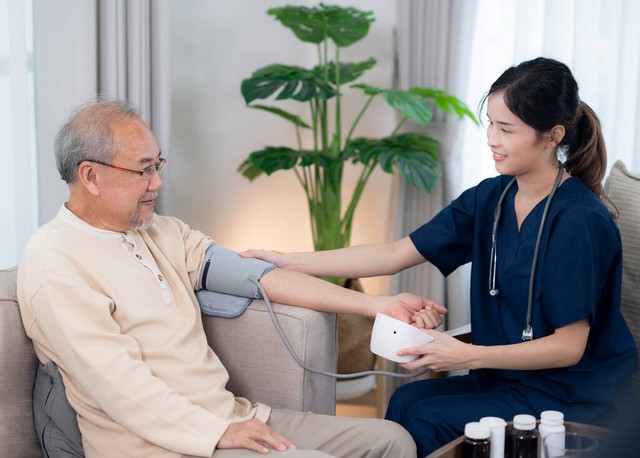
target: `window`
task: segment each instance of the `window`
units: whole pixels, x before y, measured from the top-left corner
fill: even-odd
[[[0,268],[9,267],[17,263],[27,241],[37,224],[37,202],[35,160],[33,57],[32,0],[0,0],[0,194],[2,201],[0,208]]]

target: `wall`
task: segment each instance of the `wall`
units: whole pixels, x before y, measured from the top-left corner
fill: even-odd
[[[266,248],[287,251],[309,250],[313,248],[306,202],[302,190],[293,173],[282,172],[250,182],[237,172],[237,168],[248,154],[267,145],[294,145],[294,132],[288,123],[268,113],[247,108],[240,94],[240,82],[254,71],[268,64],[279,63],[312,67],[315,63],[316,47],[298,41],[291,32],[265,13],[268,8],[286,5],[284,1],[235,0],[231,2],[213,2],[206,0],[191,0],[186,8],[183,2],[171,2],[172,119],[171,144],[167,152],[170,162],[163,177],[172,193],[164,197],[165,209],[215,238],[217,243],[233,249]],[[389,0],[333,2],[375,12],[376,19],[367,38],[342,52],[346,61],[360,61],[374,56],[379,63],[359,81],[381,87],[391,87],[393,70],[393,29],[395,25],[396,3]],[[393,199],[392,176],[377,171],[371,178],[355,217],[352,244],[387,241],[392,221]],[[359,135],[381,136],[390,132],[396,123],[393,113],[381,102],[373,108],[367,123],[361,124]],[[344,101],[345,119],[352,119],[363,103],[363,98],[354,97]],[[372,293],[384,292],[388,287],[388,279],[368,279],[364,284],[366,291]],[[352,166],[347,173],[347,183],[352,183],[359,170]],[[292,111],[302,104],[286,106]],[[302,1],[294,4],[316,4]]]

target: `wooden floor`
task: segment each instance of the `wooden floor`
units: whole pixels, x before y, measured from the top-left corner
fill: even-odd
[[[341,401],[336,406],[336,415],[346,417],[377,418],[378,416],[378,409],[376,405],[376,401],[377,395],[375,385],[374,388],[368,393],[360,397]]]

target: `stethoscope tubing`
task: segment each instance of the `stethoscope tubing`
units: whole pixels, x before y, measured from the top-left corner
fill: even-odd
[[[533,340],[533,329],[531,323],[531,318],[538,257],[543,233],[551,202],[556,192],[560,185],[564,170],[563,163],[560,161],[558,173],[551,191],[547,198],[538,230],[532,261],[528,293],[528,300],[526,320],[526,325],[522,334],[522,340]],[[490,256],[489,289],[489,294],[493,297],[498,295],[499,291],[496,287],[497,265],[497,233],[502,211],[502,204],[509,190],[516,181],[516,176],[507,184],[500,197],[494,213],[494,219],[491,238],[492,244]]]

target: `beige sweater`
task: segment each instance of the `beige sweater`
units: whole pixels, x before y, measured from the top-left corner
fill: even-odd
[[[235,397],[225,387],[229,375],[207,343],[194,290],[204,253],[211,239],[176,219],[156,215],[150,229],[123,233],[100,230],[83,222],[63,206],[55,219],[38,230],[30,240],[18,272],[18,294],[23,323],[41,362],[52,360],[60,367],[70,403],[76,409],[86,457],[174,457],[183,455],[210,456],[229,423],[256,417],[266,422],[270,408]]]

